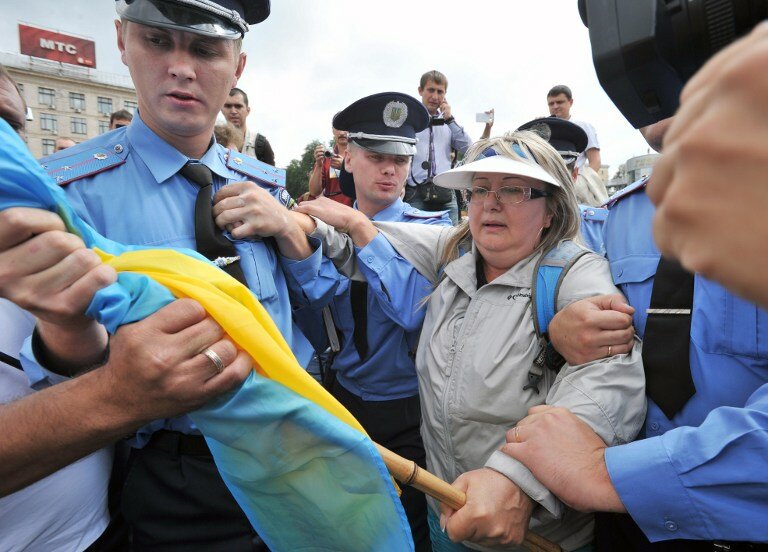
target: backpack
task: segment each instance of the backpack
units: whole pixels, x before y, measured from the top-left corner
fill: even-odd
[[[548,326],[557,311],[557,300],[560,287],[565,276],[574,264],[589,251],[569,240],[565,240],[541,256],[534,270],[535,279],[532,283],[531,294],[532,313],[534,326],[539,342],[540,347],[539,352],[528,374],[528,382],[522,389],[533,389],[537,395],[539,383],[543,376],[545,367],[559,372],[565,361],[553,347],[548,336]]]

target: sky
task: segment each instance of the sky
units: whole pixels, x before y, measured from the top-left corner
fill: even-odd
[[[248,61],[239,85],[249,94],[252,110],[247,126],[264,134],[273,146],[279,167],[300,156],[310,140],[330,140],[332,115],[359,98],[376,92],[397,91],[416,95],[420,77],[427,70],[438,69],[448,77],[447,99],[458,122],[477,140],[485,125],[475,122],[475,113],[495,108],[493,135],[502,134],[533,118],[548,115],[546,93],[554,84],[568,84],[575,94],[571,117],[591,122],[598,132],[603,163],[610,165],[611,176],[630,157],[647,153],[649,147],[617,110],[600,86],[592,63],[588,32],[579,18],[576,0],[388,0],[380,2],[365,0],[272,0],[272,15],[263,23],[253,26],[243,42]],[[113,0],[3,0],[0,21],[0,51],[19,53],[18,22],[95,40],[97,70],[127,75],[115,45]]]

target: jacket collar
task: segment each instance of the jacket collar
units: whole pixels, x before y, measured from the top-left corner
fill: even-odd
[[[444,273],[471,298],[477,290],[476,263],[480,255],[473,242],[471,251],[447,265]],[[525,288],[531,288],[534,268],[542,252],[536,251],[527,257],[519,261],[506,272],[487,285],[497,285]]]

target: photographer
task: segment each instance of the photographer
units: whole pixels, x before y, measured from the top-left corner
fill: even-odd
[[[342,192],[339,182],[339,176],[348,144],[348,132],[333,128],[333,150],[328,150],[324,145],[320,144],[314,150],[315,162],[309,180],[309,194],[314,198],[323,195],[335,201],[351,207],[354,200]]]
[[[417,150],[408,179],[405,195],[405,201],[418,209],[429,211],[447,210],[454,226],[458,223],[458,207],[456,198],[452,191],[434,186],[432,182],[433,177],[451,168],[451,154],[454,149],[461,156],[471,144],[472,140],[462,127],[456,122],[446,98],[448,82],[444,74],[434,70],[422,75],[418,91],[424,105],[427,109],[431,118],[429,127],[417,134]]]

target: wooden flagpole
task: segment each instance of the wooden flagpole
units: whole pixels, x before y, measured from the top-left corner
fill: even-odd
[[[466,502],[466,494],[440,479],[431,473],[419,467],[415,462],[406,459],[377,444],[376,446],[392,476],[399,482],[413,487],[457,510],[461,508]],[[560,546],[539,535],[528,531],[522,544],[531,552],[562,552]]]

